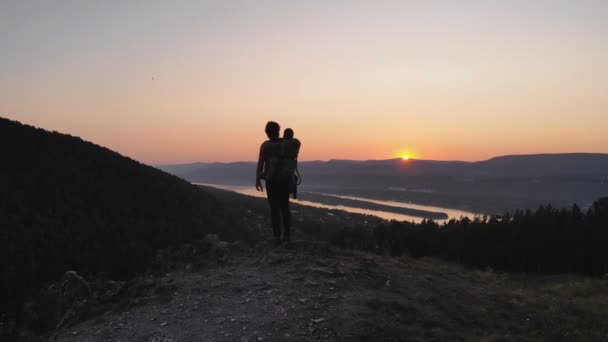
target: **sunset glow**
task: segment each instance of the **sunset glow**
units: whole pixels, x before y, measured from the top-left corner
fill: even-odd
[[[403,155],[402,158],[402,159],[406,161],[410,159],[411,158],[407,155]]]
[[[386,159],[407,156],[417,159],[480,160],[507,154],[571,152],[608,152],[608,98],[605,91],[608,68],[608,1],[547,2],[427,1],[321,2],[267,1],[192,1],[50,2],[8,1],[0,5],[0,34],[3,43],[0,64],[0,116],[82,137],[146,163],[255,160],[260,143],[265,139],[264,126],[269,119],[279,122],[283,128],[291,127],[302,142],[300,160],[357,159]],[[404,146],[415,146],[415,154],[398,150]]]

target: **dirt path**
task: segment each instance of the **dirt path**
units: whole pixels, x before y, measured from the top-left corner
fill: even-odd
[[[114,310],[58,332],[52,339],[58,341],[349,341],[504,341],[570,340],[562,329],[569,329],[560,310],[550,312],[552,304],[566,305],[542,294],[538,287],[528,287],[491,272],[468,271],[433,260],[397,259],[337,250],[321,243],[295,242],[289,247],[263,244],[249,250],[232,250],[216,264],[212,264],[195,271],[174,271],[149,284],[154,289],[147,295],[132,299],[129,305],[118,311]],[[595,336],[589,330],[585,336]]]

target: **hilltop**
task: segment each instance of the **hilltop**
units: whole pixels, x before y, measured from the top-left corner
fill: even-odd
[[[468,269],[430,259],[394,258],[338,249],[322,243],[296,241],[290,246],[276,246],[260,243],[252,247],[219,243],[206,254],[189,258],[180,258],[178,265],[160,277],[146,277],[123,285],[125,290],[95,316],[57,331],[51,341],[524,341],[604,341],[608,336],[608,282],[573,276],[523,276]],[[195,243],[175,255],[183,255],[199,244]]]
[[[367,224],[371,227],[379,223],[374,218],[295,205],[295,241],[290,245],[276,246],[264,241],[226,243],[212,236],[161,251],[159,271],[124,282],[105,283],[87,300],[96,306],[77,306],[70,320],[52,335],[52,341],[368,341],[603,341],[608,337],[608,280],[571,275],[550,275],[512,274],[486,269],[473,269],[430,258],[393,257],[334,247],[326,242],[310,240],[310,234],[328,234],[339,225]],[[217,190],[209,190],[218,197],[228,199],[242,212],[242,220],[250,226],[265,229],[266,200]]]

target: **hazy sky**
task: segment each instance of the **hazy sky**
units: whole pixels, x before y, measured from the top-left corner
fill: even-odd
[[[478,160],[497,155],[546,152],[608,152],[608,1],[406,1],[122,1],[49,1],[0,0],[0,116],[82,137],[147,163],[255,160],[269,118],[294,129],[303,144],[301,159],[384,159],[407,153],[423,159]]]

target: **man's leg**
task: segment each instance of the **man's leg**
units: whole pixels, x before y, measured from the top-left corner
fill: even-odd
[[[280,193],[276,190],[278,190],[276,186],[270,182],[267,182],[266,187],[268,200],[270,208],[271,224],[272,224],[273,234],[275,239],[279,240],[281,231],[280,226],[280,216],[281,211],[280,204]]]
[[[281,190],[280,203],[281,217],[282,215],[284,230],[284,235],[283,237],[285,241],[290,241],[291,216],[291,213],[289,203],[289,184],[286,184]]]

